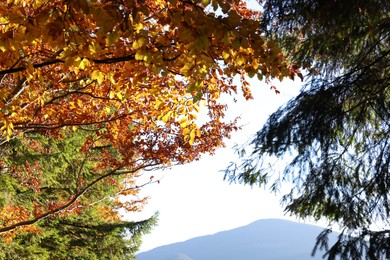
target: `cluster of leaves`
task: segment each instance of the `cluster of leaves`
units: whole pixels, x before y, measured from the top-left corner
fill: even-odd
[[[390,160],[390,58],[390,19],[389,15],[390,5],[388,1],[364,1],[270,0],[265,3],[263,25],[266,34],[281,45],[291,60],[309,69],[312,77],[297,97],[273,114],[251,142],[252,154],[243,158],[242,165],[233,165],[226,172],[233,180],[239,180],[249,184],[264,183],[271,179],[275,179],[272,169],[267,168],[267,163],[271,158],[284,159],[289,163],[282,174],[271,187],[276,190],[282,181],[293,180],[293,190],[283,198],[287,212],[302,218],[311,217],[315,219],[325,218],[331,223],[337,223],[344,229],[336,244],[329,248],[327,258],[334,259],[338,256],[344,259],[381,259],[390,257],[390,174],[389,170]],[[327,247],[327,235],[330,231],[326,230],[317,240],[317,246]],[[372,229],[374,224],[382,227],[378,230]]]
[[[119,221],[115,210],[120,207],[135,210],[135,205],[143,202],[121,203],[117,195],[135,195],[138,190],[135,186],[139,171],[185,163],[199,158],[202,153],[213,153],[237,126],[235,122],[223,122],[226,106],[218,101],[222,93],[235,94],[238,88],[233,82],[233,77],[240,76],[242,92],[247,99],[252,98],[246,76],[270,79],[294,78],[299,72],[293,63],[288,62],[274,42],[264,40],[259,25],[260,13],[248,9],[244,1],[211,0],[77,0],[73,1],[9,0],[0,2],[0,154],[0,177],[2,181],[0,232],[7,232],[5,238],[17,237],[17,232],[42,232],[41,226],[51,226],[49,220],[79,214],[111,195],[111,200],[103,200],[105,209],[98,214],[103,221]],[[196,118],[201,110],[206,110],[207,117],[200,122]],[[43,223],[34,226],[39,220]]]

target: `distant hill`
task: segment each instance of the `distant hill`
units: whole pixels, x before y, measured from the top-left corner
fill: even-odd
[[[324,229],[317,226],[276,219],[266,219],[264,220],[259,220],[243,227],[221,232],[211,235],[194,238],[186,241],[159,247],[137,255],[136,260],[263,260],[303,260],[322,259],[323,252],[317,252],[316,257],[311,257],[311,252],[314,246],[316,237]],[[331,236],[331,242],[336,240],[337,233]]]

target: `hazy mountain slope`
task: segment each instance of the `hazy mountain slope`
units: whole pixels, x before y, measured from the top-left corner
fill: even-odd
[[[311,252],[317,235],[324,229],[320,227],[283,220],[272,219],[257,221],[246,226],[227,231],[220,232],[213,235],[199,237],[188,240],[184,242],[176,243],[156,248],[152,250],[138,254],[136,260],[217,260],[221,259],[226,260],[270,260],[283,259],[290,260],[321,259],[321,253],[317,253],[315,258],[311,257]]]

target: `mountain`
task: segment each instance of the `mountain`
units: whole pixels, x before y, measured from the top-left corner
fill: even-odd
[[[259,220],[243,227],[221,232],[211,235],[194,238],[186,241],[159,247],[146,252],[139,253],[136,257],[136,260],[263,260],[303,260],[322,259],[323,252],[318,251],[315,257],[311,257],[311,252],[314,246],[316,238],[323,229],[317,226],[276,219],[266,219],[264,220]],[[330,243],[336,241],[337,234],[330,235]]]

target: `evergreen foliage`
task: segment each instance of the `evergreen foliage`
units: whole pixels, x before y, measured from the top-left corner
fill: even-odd
[[[149,231],[151,227],[155,224],[155,217],[141,222],[123,222],[110,223],[100,219],[97,215],[90,211],[84,211],[86,212],[72,219],[64,218],[52,218],[49,220],[45,220],[39,223],[40,233],[22,232],[18,233],[11,243],[0,242],[0,259],[69,259],[94,259],[98,260],[103,259],[135,259],[135,254],[138,250],[141,243],[141,236]]]
[[[97,136],[92,129],[74,132],[65,130],[64,136],[56,139],[46,137],[42,133],[36,132],[26,133],[23,137],[15,138],[2,147],[2,158],[0,168],[0,226],[12,226],[14,223],[37,219],[34,224],[4,233],[0,238],[0,259],[133,259],[141,243],[141,236],[149,231],[156,222],[156,216],[140,222],[122,221],[117,209],[136,211],[145,201],[136,197],[138,187],[132,185],[131,176],[125,174],[112,176],[104,179],[85,190],[80,197],[63,210],[54,211],[70,201],[87,186],[110,170],[99,163],[103,155],[109,159],[109,155],[120,157],[115,149],[102,143],[97,140],[87,149],[84,144],[89,143]],[[130,195],[127,202],[121,202],[119,195]],[[122,185],[122,193],[118,193],[116,189]],[[45,217],[41,216],[47,212],[52,212]]]
[[[283,197],[287,212],[302,218],[313,217],[317,219],[325,218],[331,223],[339,224],[343,229],[338,241],[328,249],[327,238],[330,230],[326,230],[318,237],[316,248],[327,248],[327,258],[332,259],[339,257],[343,259],[388,259],[390,255],[390,111],[390,14],[390,5],[388,1],[359,0],[333,1],[311,0],[268,0],[264,6],[264,19],[262,23],[264,32],[278,43],[294,62],[309,69],[310,79],[305,85],[299,95],[273,114],[247,147],[238,151],[242,161],[231,165],[226,172],[226,177],[233,181],[241,181],[252,185],[268,183],[272,179],[272,189],[277,190],[281,182],[292,179],[293,185],[291,192]],[[287,160],[287,164],[282,175],[276,177],[273,169],[266,166],[271,158]],[[253,152],[247,156],[244,150],[249,147]],[[379,230],[372,229],[373,225],[379,225]]]

